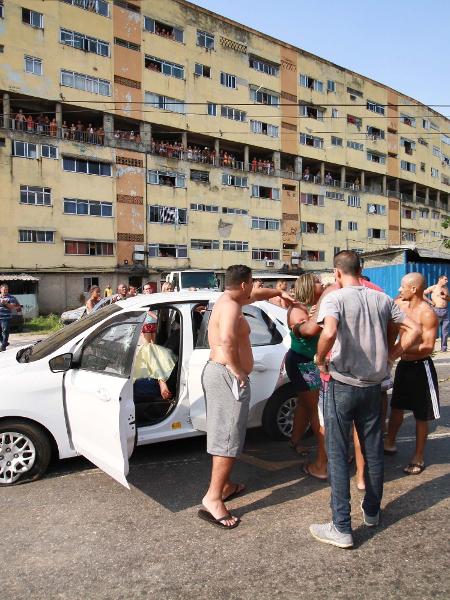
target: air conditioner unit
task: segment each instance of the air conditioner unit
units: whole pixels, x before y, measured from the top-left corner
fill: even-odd
[[[267,268],[268,267],[274,267],[275,265],[275,261],[273,260],[266,260],[265,264]]]

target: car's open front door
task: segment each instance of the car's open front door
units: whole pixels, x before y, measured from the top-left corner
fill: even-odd
[[[89,336],[76,356],[76,364],[65,375],[64,383],[65,409],[71,440],[75,449],[115,479],[127,487],[128,459],[132,452],[136,433],[133,394],[132,368],[135,352],[145,313],[142,311],[134,313],[123,313],[116,318],[109,321]]]

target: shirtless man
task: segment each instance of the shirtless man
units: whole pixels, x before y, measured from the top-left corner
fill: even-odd
[[[91,313],[96,304],[101,300],[101,291],[99,287],[97,286],[91,286],[90,291],[89,289],[90,296],[87,302],[86,303],[86,310],[87,314]]]
[[[438,327],[438,318],[423,296],[425,285],[424,277],[419,273],[410,273],[402,279],[399,299],[395,301],[406,314],[422,327],[422,333],[417,342],[403,354],[396,370],[391,405],[391,413],[388,430],[388,436],[385,442],[385,453],[394,454],[397,450],[395,444],[396,436],[403,420],[404,410],[412,410],[416,421],[416,443],[415,452],[409,464],[405,467],[404,472],[409,475],[418,475],[425,469],[424,453],[428,432],[428,421],[439,418],[439,396],[437,375],[430,355],[433,351]]]
[[[288,309],[289,304],[281,295],[277,295],[277,296],[271,299],[270,302],[282,308]],[[276,283],[276,288],[274,288],[280,292],[287,292],[287,281],[285,280],[279,279]]]
[[[443,274],[439,276],[437,284],[429,287],[424,291],[424,296],[431,294],[431,303],[438,318],[438,322],[441,327],[441,352],[447,352],[447,340],[449,333],[449,326],[448,303],[450,299],[448,287],[448,277]],[[427,301],[429,300],[425,297]]]
[[[293,302],[287,293],[269,288],[253,289],[251,268],[243,265],[232,265],[225,272],[225,290],[213,308],[208,327],[208,338],[211,351],[209,360],[203,371],[202,382],[207,407],[207,452],[212,455],[212,474],[209,488],[202,501],[203,509],[198,510],[198,516],[210,523],[219,527],[229,529],[237,527],[241,521],[236,517],[231,515],[224,503],[244,490],[244,486],[230,482],[230,474],[236,458],[241,452],[244,444],[250,400],[250,388],[249,375],[253,368],[253,358],[250,337],[250,328],[242,313],[242,306],[260,300],[268,300],[277,296],[281,297],[289,303]]]

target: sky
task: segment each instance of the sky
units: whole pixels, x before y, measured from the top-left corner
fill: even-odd
[[[221,0],[191,0],[196,4],[308,51],[330,61],[385,84],[426,104],[449,105],[448,109],[442,106],[434,110],[450,116],[450,0],[339,0]]]

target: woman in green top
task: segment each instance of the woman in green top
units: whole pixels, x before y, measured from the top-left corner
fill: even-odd
[[[321,386],[320,373],[313,360],[316,353],[319,336],[304,338],[295,337],[292,329],[296,324],[309,320],[311,309],[318,301],[323,291],[319,277],[309,273],[300,276],[296,281],[294,291],[295,299],[301,304],[289,308],[287,316],[291,339],[291,347],[285,358],[285,366],[289,378],[294,385],[298,396],[290,442],[292,447],[301,452],[299,442],[309,422],[317,439],[318,445],[318,452],[315,462],[305,466],[309,474],[324,480],[326,479],[326,456],[323,433],[320,429],[318,410],[319,391]]]

